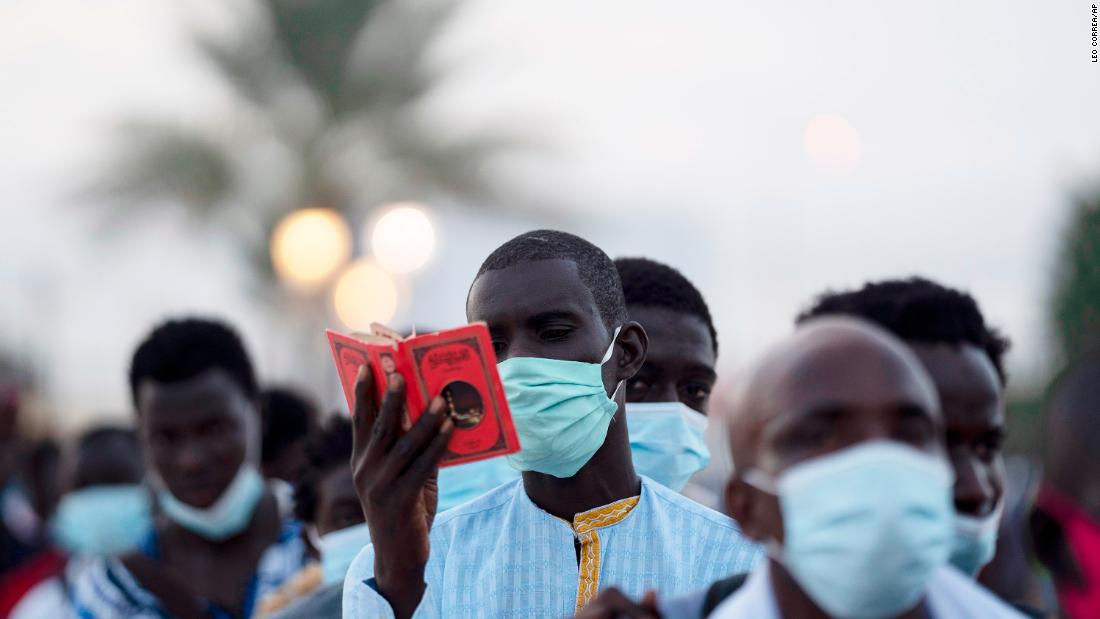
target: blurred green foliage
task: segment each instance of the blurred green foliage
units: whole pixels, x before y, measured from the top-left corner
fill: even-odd
[[[1020,453],[1037,454],[1042,430],[1042,414],[1047,385],[1055,378],[1061,369],[1100,341],[1100,189],[1079,197],[1074,201],[1063,235],[1063,240],[1058,252],[1047,318],[1057,345],[1054,367],[1049,368],[1045,376],[1011,392],[1007,407],[1010,430],[1008,450]]]
[[[1050,317],[1055,326],[1064,361],[1071,362],[1096,344],[1100,336],[1100,190],[1090,196],[1080,199],[1074,209],[1060,257],[1055,290],[1052,300]]]
[[[423,102],[443,80],[427,58],[434,42],[458,5],[450,0],[383,1],[379,0],[257,0],[229,5],[237,17],[233,34],[194,33],[195,49],[230,96],[231,109],[199,110],[200,122],[186,125],[157,118],[130,118],[121,124],[115,150],[84,196],[112,205],[110,223],[128,223],[134,215],[151,208],[182,208],[193,223],[225,232],[259,277],[260,288],[276,289],[267,247],[272,229],[282,216],[298,208],[320,206],[338,209],[356,229],[375,206],[397,199],[427,199],[440,194],[457,196],[479,206],[496,202],[483,168],[487,158],[522,142],[502,133],[469,137],[447,136],[425,118]]]

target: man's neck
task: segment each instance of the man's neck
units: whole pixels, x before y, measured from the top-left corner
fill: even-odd
[[[589,461],[573,477],[565,478],[529,471],[523,473],[523,484],[528,497],[540,508],[553,515],[571,522],[575,514],[590,510],[622,499],[640,495],[640,481],[633,468],[625,415],[621,404],[609,427],[605,441]]]
[[[824,611],[806,594],[789,573],[778,561],[768,558],[771,588],[779,611],[779,616],[784,618],[825,619],[835,619]],[[894,617],[891,619],[932,619],[923,599],[917,606]]]

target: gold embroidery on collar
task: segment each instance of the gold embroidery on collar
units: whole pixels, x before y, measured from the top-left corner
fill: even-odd
[[[579,577],[576,605],[576,612],[580,611],[597,595],[600,575],[600,542],[598,528],[616,524],[624,519],[637,504],[640,497],[631,497],[575,515],[572,527],[576,538],[580,544],[579,561],[578,565]]]

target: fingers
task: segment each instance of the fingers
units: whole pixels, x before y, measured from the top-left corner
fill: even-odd
[[[657,592],[654,590],[649,590],[644,595],[640,606],[646,611],[652,615],[652,617],[659,618],[660,614],[657,603]]]
[[[454,428],[454,421],[446,415],[437,435],[433,438],[426,449],[416,459],[409,468],[407,474],[409,483],[419,487],[434,481],[438,474],[439,464],[442,457],[446,452],[448,444]]]
[[[445,406],[443,398],[437,396],[431,403],[428,409],[407,432],[394,442],[380,475],[382,479],[395,480],[427,451],[434,451],[433,441],[441,436],[442,427],[453,428],[453,422],[444,414]],[[430,475],[430,470],[419,480],[418,489]],[[445,439],[443,445],[444,449],[446,445]],[[446,434],[449,436],[450,428]]]
[[[393,373],[387,379],[387,389],[371,435],[371,442],[372,452],[383,453],[388,451],[401,432],[404,415],[405,399],[405,383],[403,377],[397,373]]]
[[[360,450],[365,449],[369,441],[370,433],[376,419],[378,408],[375,401],[375,391],[373,387],[373,378],[368,365],[362,365],[359,369],[354,388],[354,402],[352,419],[353,429],[353,440],[354,450]]]
[[[640,605],[627,598],[622,592],[614,588],[609,588],[603,592],[577,616],[587,619],[613,619],[617,617],[626,617],[634,619],[659,619],[656,609],[655,596],[650,592]]]

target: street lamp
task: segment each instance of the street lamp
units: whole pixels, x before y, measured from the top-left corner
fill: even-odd
[[[312,291],[318,289],[333,276],[340,267],[346,263],[351,254],[351,233],[343,216],[335,210],[324,208],[308,208],[294,211],[279,221],[272,234],[270,248],[273,266],[280,279],[293,288],[304,291]]]
[[[370,236],[370,246],[379,265],[391,273],[403,274],[410,273],[422,267],[431,256],[435,242],[435,234],[433,226],[422,205],[410,202],[398,202],[386,206],[387,211],[373,226]]]
[[[338,318],[352,331],[368,331],[372,322],[388,323],[395,315],[398,303],[398,292],[396,283],[390,275],[371,260],[365,259],[357,259],[349,265],[339,277],[332,293],[332,304]]]

